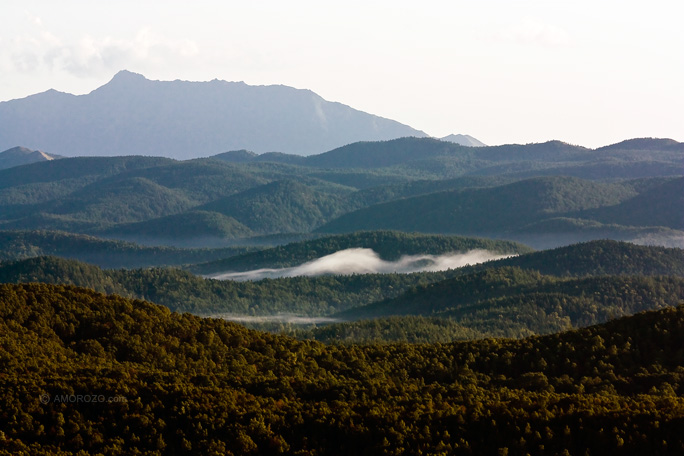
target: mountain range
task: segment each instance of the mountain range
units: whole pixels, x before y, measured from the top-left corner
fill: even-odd
[[[395,121],[362,112],[340,103],[327,101],[311,91],[279,85],[251,86],[242,82],[230,82],[215,80],[208,82],[168,81],[152,81],[139,74],[121,70],[110,82],[88,94],[77,96],[52,90],[27,97],[0,103],[0,150],[23,145],[66,156],[150,155],[184,159],[212,155],[223,151],[244,148],[258,152],[276,151],[304,155],[319,153],[360,140],[383,140],[407,136],[425,137],[425,133]]]
[[[167,158],[134,156],[61,158],[0,170],[0,230],[56,230],[151,244],[202,247],[252,244],[251,239],[264,235],[341,233],[382,229],[513,239],[540,249],[592,239],[608,238],[680,246],[684,230],[680,209],[684,198],[682,160],[684,144],[662,139],[631,140],[594,150],[555,141],[539,144],[486,147],[468,147],[428,138],[403,138],[387,141],[354,143],[319,155],[257,154],[239,150],[201,159],[179,161]]]

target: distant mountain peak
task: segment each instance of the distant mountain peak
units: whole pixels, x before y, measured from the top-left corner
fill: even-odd
[[[392,120],[360,111],[340,103],[327,101],[311,91],[280,85],[257,86],[216,80],[205,82],[147,80],[143,75],[122,69],[106,84],[83,96],[58,97],[41,94],[0,104],[0,150],[20,143],[70,156],[90,156],[151,155],[182,159],[203,157],[224,151],[245,149],[260,153],[276,151],[299,155],[322,153],[357,141],[379,141],[408,136],[428,136],[423,132]]]
[[[51,155],[39,150],[34,150],[24,147],[19,146],[7,150],[3,152],[0,152],[0,169],[4,169],[27,164],[44,161],[50,161],[63,157]]]
[[[474,147],[485,147],[486,144],[469,135],[459,134],[452,134],[439,139],[442,141],[449,142],[465,146]]]
[[[126,70],[121,70],[115,74],[111,81],[133,81],[148,80],[141,74],[137,73]]]

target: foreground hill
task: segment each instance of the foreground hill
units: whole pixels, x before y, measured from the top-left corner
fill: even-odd
[[[183,159],[200,157],[226,150],[245,148],[259,152],[278,151],[306,155],[323,152],[345,144],[363,140],[382,140],[406,136],[427,136],[422,132],[391,120],[365,113],[339,103],[328,102],[309,90],[299,90],[284,86],[251,86],[241,82],[230,82],[215,80],[210,82],[152,81],[131,72],[121,71],[107,84],[86,95],[76,96],[52,90],[25,98],[0,103],[0,150],[20,144],[44,149],[66,156],[151,154]]]
[[[330,346],[250,331],[223,321],[176,314],[158,306],[72,287],[33,285],[0,285],[0,388],[0,423],[3,454],[274,454],[496,454],[678,454],[684,446],[680,423],[684,420],[683,382],[684,309],[668,308],[577,331],[522,340],[493,340],[436,345]]]

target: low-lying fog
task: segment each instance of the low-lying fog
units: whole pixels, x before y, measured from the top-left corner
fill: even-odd
[[[345,321],[340,319],[327,317],[307,317],[288,314],[280,314],[264,316],[256,316],[233,314],[220,313],[210,315],[207,317],[215,318],[219,318],[240,323],[283,323],[299,325],[308,325],[334,323]]]
[[[388,261],[381,259],[377,253],[371,249],[365,248],[353,248],[340,251],[311,261],[295,267],[275,269],[260,269],[242,272],[228,272],[211,275],[210,278],[243,281],[270,278],[305,276],[315,276],[329,274],[342,275],[376,273],[407,273],[429,271],[441,271],[508,257],[510,255],[503,255],[485,250],[474,250],[464,253],[453,253],[441,255],[410,255],[402,256],[398,261]]]

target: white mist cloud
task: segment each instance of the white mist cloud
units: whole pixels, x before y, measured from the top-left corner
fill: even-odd
[[[505,258],[509,255],[502,255],[484,250],[474,250],[464,253],[454,253],[442,255],[418,255],[404,256],[396,261],[390,261],[382,260],[376,252],[367,248],[354,248],[339,251],[295,267],[275,269],[266,268],[242,272],[228,272],[214,275],[210,277],[222,280],[235,280],[239,281],[269,278],[324,275],[329,274],[342,275],[376,273],[407,273],[427,271],[438,271],[457,268],[496,259]]]
[[[306,317],[290,314],[280,314],[264,316],[256,316],[222,313],[208,315],[207,317],[212,318],[219,318],[240,323],[284,323],[300,325],[307,325],[341,322],[345,320],[328,317]]]

